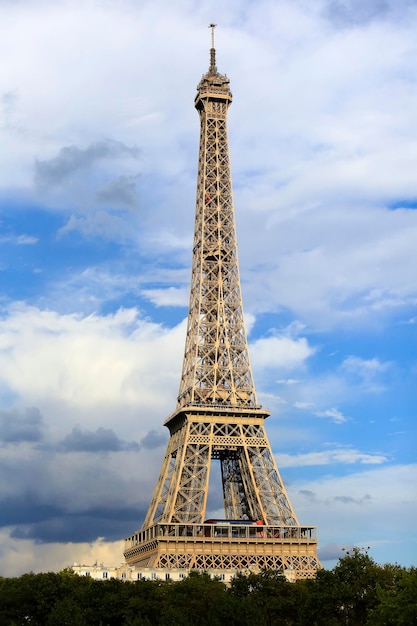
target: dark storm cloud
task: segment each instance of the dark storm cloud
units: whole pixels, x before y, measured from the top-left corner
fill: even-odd
[[[90,542],[102,537],[110,541],[121,539],[130,534],[139,527],[147,510],[125,505],[109,508],[104,505],[93,507],[89,510],[76,511],[69,513],[58,505],[43,502],[34,494],[25,494],[18,496],[9,497],[0,501],[0,527],[14,527],[11,533],[11,537],[17,539],[32,539],[40,543],[63,542]]]
[[[36,160],[35,165],[35,180],[38,185],[42,187],[50,187],[61,183],[78,172],[90,169],[97,162],[104,159],[112,159],[121,156],[126,156],[137,157],[139,153],[137,147],[129,147],[120,142],[109,140],[103,140],[92,144],[85,149],[75,146],[67,146],[62,148],[59,152],[57,156],[49,160]]]
[[[44,428],[42,416],[36,407],[26,408],[23,413],[16,410],[4,411],[0,411],[0,441],[5,444],[25,442],[39,442],[43,437],[43,432]]]
[[[364,504],[369,503],[373,500],[369,494],[367,494],[360,499],[356,499],[349,496],[335,496],[332,500],[334,501],[341,502],[344,504],[357,504],[361,505]]]
[[[167,440],[167,436],[152,429],[146,436],[142,438],[141,442],[141,446],[147,449],[154,449],[166,444]]]
[[[38,524],[62,514],[62,512],[58,506],[54,504],[46,503],[40,501],[37,495],[26,492],[22,494],[5,497],[0,500],[0,526],[3,527],[19,525],[33,524]]]
[[[127,506],[113,509],[96,507],[88,511],[77,512],[70,514],[63,511],[55,511],[51,509],[50,515],[41,520],[34,520],[29,510],[26,522],[22,522],[14,528],[10,536],[15,539],[31,539],[39,543],[70,542],[79,543],[95,541],[99,536],[108,541],[113,541],[122,539],[130,534],[140,527],[146,511]],[[40,517],[41,513],[46,513],[45,507],[37,513],[35,504],[34,515]]]
[[[135,441],[127,442],[119,439],[112,429],[108,429],[101,427],[94,431],[82,430],[78,427],[74,427],[72,431],[59,443],[59,448],[65,452],[110,452],[133,451],[139,451],[139,446]]]
[[[134,208],[138,206],[138,197],[136,183],[138,175],[133,176],[120,176],[97,192],[97,199],[98,201],[113,205],[124,205],[130,208]]]
[[[148,505],[149,487],[139,474],[147,475],[138,461],[133,466],[139,470],[135,476],[126,476],[132,466],[132,456],[136,457],[136,452],[125,453],[119,462],[108,457],[104,460],[96,455],[73,456],[69,458],[65,455],[38,448],[29,455],[18,455],[19,448],[14,447],[14,456],[0,455],[0,527],[8,528],[12,538],[33,540],[39,543],[62,542],[91,542],[102,536],[107,540],[120,540],[141,526]]]
[[[317,497],[315,493],[309,490],[299,490],[299,493],[309,500],[311,501],[315,501]]]
[[[342,544],[330,543],[318,549],[318,554],[319,560],[323,562],[328,561],[336,560],[342,557],[346,550],[350,550],[353,546],[350,544]]]
[[[342,495],[333,497],[325,500],[320,500],[321,502],[325,502],[326,504],[331,506],[333,502],[340,503],[348,505],[350,504],[359,505],[363,505],[372,502],[372,498],[369,494],[365,494],[362,498],[354,498],[350,496],[346,496]],[[318,503],[319,501],[315,493],[309,490],[299,490],[299,494],[303,496],[312,503]]]

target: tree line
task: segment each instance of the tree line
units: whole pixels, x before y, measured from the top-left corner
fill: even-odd
[[[57,573],[25,574],[17,578],[0,578],[0,626],[168,626],[334,626],[338,625],[383,626],[417,626],[417,569],[388,564],[379,566],[366,552],[356,549],[341,559],[333,570],[320,570],[315,579],[288,582],[280,572],[266,571],[259,574],[238,574],[229,586],[205,573],[193,573],[179,582],[142,580],[132,582],[113,579],[99,581],[79,576],[70,569]]]

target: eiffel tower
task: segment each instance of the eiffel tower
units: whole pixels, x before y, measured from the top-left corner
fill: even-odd
[[[200,118],[200,138],[190,299],[183,366],[176,409],[165,421],[170,437],[160,473],[143,527],[125,540],[125,557],[128,564],[140,568],[216,570],[283,570],[295,578],[312,578],[321,566],[316,556],[317,543],[315,527],[299,525],[276,465],[264,427],[269,411],[258,404],[250,363],[244,322],[239,272],[227,128],[227,113],[232,97],[227,76],[217,71],[214,42],[214,23],[212,25],[209,69],[198,84],[195,105]],[[220,519],[205,519],[211,469],[220,467],[224,512]]]

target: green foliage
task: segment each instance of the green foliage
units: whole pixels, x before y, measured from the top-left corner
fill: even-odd
[[[88,582],[78,577],[70,579],[55,573],[48,573],[36,574],[30,573],[15,579],[3,579],[0,584],[0,626],[12,624],[17,626],[29,624],[36,626],[45,626],[55,607],[65,600],[70,601],[73,595],[77,595],[77,589],[84,586]]]
[[[133,582],[112,579],[100,581],[78,576],[71,569],[58,573],[26,574],[18,578],[0,578],[0,626],[154,626],[266,626],[335,626],[340,624],[351,626],[417,626],[417,568],[406,569],[396,565],[379,566],[365,551],[356,549],[342,559],[332,571],[320,570],[315,580],[305,580],[289,583],[280,572],[265,571],[257,575],[252,573],[236,575],[229,586],[205,573],[193,573],[179,582],[141,580]]]
[[[417,625],[417,569],[403,570],[397,566],[395,570],[390,572],[392,574],[391,583],[385,587],[378,588],[378,603],[370,612],[368,624],[372,626],[408,626]]]
[[[265,571],[258,575],[252,573],[246,576],[242,574],[235,577],[230,586],[229,594],[240,602],[240,619],[239,624],[276,624],[289,625],[294,623],[294,617],[297,613],[297,593],[294,584],[287,581],[281,572],[273,571]]]

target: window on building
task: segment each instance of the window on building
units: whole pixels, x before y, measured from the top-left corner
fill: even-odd
[[[140,580],[142,579],[142,573],[138,573],[137,575],[137,579]]]
[[[165,579],[168,580],[170,579],[170,573],[166,573],[165,575]]]
[[[121,576],[122,579],[126,579],[126,574],[124,571]]]
[[[108,572],[103,572],[103,579],[107,579],[108,577]]]

